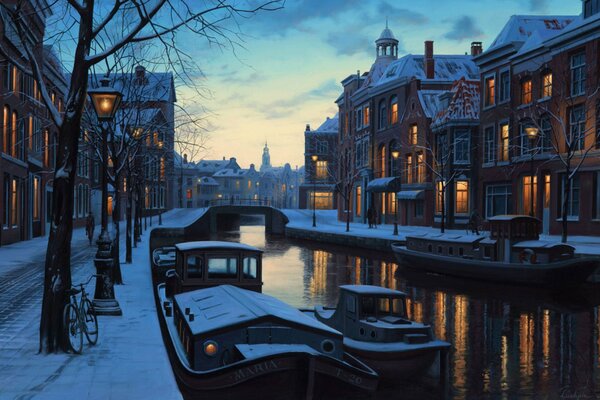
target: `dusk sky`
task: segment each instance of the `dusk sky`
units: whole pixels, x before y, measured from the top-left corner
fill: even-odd
[[[235,156],[244,169],[251,163],[259,164],[265,140],[270,145],[272,165],[278,166],[288,162],[294,167],[303,163],[304,126],[308,123],[315,130],[326,117],[336,114],[335,100],[341,91],[340,81],[357,70],[368,71],[374,59],[375,47],[374,42],[385,26],[387,16],[390,28],[400,42],[400,54],[422,54],[424,40],[434,40],[436,54],[463,54],[470,49],[470,41],[483,41],[485,51],[511,15],[521,14],[577,15],[582,6],[579,0],[428,0],[421,1],[308,0],[287,0],[284,10],[263,13],[253,18],[239,21],[240,27],[246,35],[244,48],[237,48],[235,56],[231,51],[204,47],[192,50],[205,75],[203,83],[211,92],[211,98],[198,100],[209,109],[210,138],[203,158],[210,159]]]

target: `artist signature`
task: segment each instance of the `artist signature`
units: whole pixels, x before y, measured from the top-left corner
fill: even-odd
[[[594,393],[589,390],[589,388],[579,388],[565,387],[560,390],[560,399],[565,400],[571,399],[572,400],[595,399],[597,398]]]

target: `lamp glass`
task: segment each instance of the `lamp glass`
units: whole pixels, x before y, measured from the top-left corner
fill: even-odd
[[[396,159],[399,157],[400,153],[398,150],[393,150],[391,153],[393,158]]]
[[[318,160],[318,156],[316,155],[312,155],[311,157],[312,161],[316,161]]]
[[[535,139],[538,135],[538,128],[534,127],[527,127],[526,126],[525,131],[527,135],[530,139]]]

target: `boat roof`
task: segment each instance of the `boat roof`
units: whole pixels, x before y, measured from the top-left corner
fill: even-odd
[[[403,292],[396,290],[378,286],[370,285],[343,285],[339,288],[358,294],[384,295],[406,296],[407,295]]]
[[[447,233],[430,233],[426,234],[411,235],[406,237],[407,240],[413,239],[426,240],[441,242],[441,241],[445,242],[460,243],[464,244],[473,243],[483,240],[486,237],[483,235],[461,234]]]
[[[488,217],[487,220],[491,222],[494,221],[510,221],[518,219],[527,219],[536,221],[541,222],[539,219],[531,216],[525,215],[498,215],[496,216]]]
[[[181,311],[188,307],[195,316],[194,320],[185,319],[193,335],[200,335],[253,321],[267,317],[272,317],[290,325],[301,325],[312,330],[317,330],[325,332],[329,335],[341,335],[340,333],[324,324],[304,314],[299,310],[273,297],[264,294],[246,290],[230,285],[221,285],[214,287],[187,292],[175,295],[175,302]]]
[[[175,247],[180,251],[203,250],[238,250],[258,252],[262,252],[262,250],[252,246],[241,243],[221,241],[193,241],[191,242],[184,242],[176,244]]]
[[[537,240],[530,240],[526,241],[519,242],[513,245],[514,248],[535,248],[539,249],[544,248],[554,248],[565,247],[574,250],[576,249],[571,245],[559,242],[553,242]]]

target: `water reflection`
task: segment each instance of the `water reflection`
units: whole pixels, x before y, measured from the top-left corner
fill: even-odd
[[[240,241],[265,249],[263,265],[264,292],[275,296],[296,307],[311,307],[317,304],[332,306],[336,305],[339,285],[359,283],[378,285],[401,290],[409,295],[408,309],[411,318],[431,324],[437,337],[449,341],[452,345],[450,356],[451,399],[570,398],[600,398],[599,360],[600,348],[600,314],[597,287],[582,289],[576,293],[560,294],[527,288],[519,289],[468,283],[450,278],[411,273],[397,265],[393,258],[377,253],[362,252],[357,250],[265,236],[263,226],[243,226],[240,232],[219,233],[219,239]],[[427,398],[427,394],[411,387],[394,394],[393,398]]]

